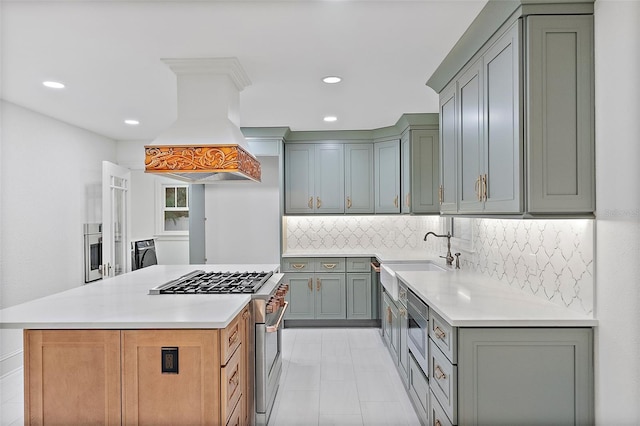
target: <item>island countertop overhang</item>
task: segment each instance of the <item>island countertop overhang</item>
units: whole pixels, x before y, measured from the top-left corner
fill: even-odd
[[[104,280],[71,289],[0,310],[0,328],[7,329],[154,329],[173,328],[177,329],[200,328],[225,328],[230,322],[251,300],[251,296],[246,294],[186,295],[148,295],[149,289],[197,269],[208,271],[276,271],[280,268],[278,264],[254,264],[208,265],[156,265]]]

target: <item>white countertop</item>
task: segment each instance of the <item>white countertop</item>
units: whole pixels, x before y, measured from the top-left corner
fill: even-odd
[[[444,272],[432,272],[398,271],[397,275],[405,284],[433,310],[452,326],[463,327],[592,327],[597,325],[597,320],[588,315],[575,312],[546,300],[515,290],[498,280],[478,273],[455,270]]]
[[[98,281],[8,308],[0,310],[0,328],[35,329],[102,329],[225,328],[250,300],[250,295],[148,295],[149,289],[179,277],[194,270],[217,271],[275,271],[280,268],[278,264],[244,264],[240,265],[156,265],[104,280]]]

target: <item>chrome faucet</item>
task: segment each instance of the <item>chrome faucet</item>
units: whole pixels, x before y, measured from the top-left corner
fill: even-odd
[[[445,258],[446,260],[446,264],[448,265],[452,265],[453,263],[454,258],[451,252],[451,236],[450,232],[445,235],[439,235],[433,232],[428,232],[424,237],[424,241],[427,241],[427,237],[430,235],[434,235],[435,237],[446,238],[447,238],[447,252],[446,256],[440,256],[441,258]]]

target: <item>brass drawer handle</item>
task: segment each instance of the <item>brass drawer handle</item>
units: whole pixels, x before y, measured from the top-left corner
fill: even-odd
[[[486,201],[487,201],[488,197],[488,186],[487,182],[488,178],[487,179],[487,174],[484,174],[482,179],[483,183],[483,200]]]
[[[435,419],[434,424],[434,426],[442,426],[442,425],[439,419]]]
[[[374,271],[378,273],[380,272],[380,265],[378,264],[374,264],[376,263],[371,262],[371,266]]]
[[[306,264],[290,264],[290,265],[293,269],[297,269],[298,270],[302,269],[306,267]]]
[[[435,377],[439,380],[446,379],[447,377],[447,376],[442,370],[440,367],[441,366],[436,366],[434,372]]]
[[[479,175],[475,182],[474,188],[477,195],[477,199],[478,201],[482,201],[482,196],[481,181],[482,179],[480,175]]]
[[[346,202],[347,209],[350,209],[352,207],[352,203],[351,198],[352,197],[348,196],[347,195]]]
[[[228,385],[233,385],[234,389],[235,387],[236,389],[239,384],[239,377],[238,370],[235,370],[233,374],[229,379],[228,383],[230,384]]]
[[[308,207],[309,209],[313,209],[313,197],[310,197],[310,198],[308,202]]]
[[[319,209],[321,208],[322,204],[320,197],[317,197],[316,208]]]
[[[228,346],[230,346],[234,345],[238,338],[238,330],[236,329],[231,335],[228,340]]]
[[[394,199],[394,205],[397,209],[398,205],[398,197],[396,194],[396,197]]]
[[[438,192],[439,204],[442,205],[444,200],[444,192],[443,185],[440,185],[439,188]]]
[[[401,317],[406,317],[407,313],[407,311],[405,309],[401,308],[400,307],[399,312]]]
[[[446,335],[446,334],[440,327],[436,326],[434,329],[434,332],[437,338],[443,340],[445,339]]]
[[[321,279],[319,278],[317,278],[316,290],[319,291],[320,291],[321,287]]]
[[[338,265],[335,263],[323,263],[322,266],[323,267],[327,269],[333,269]]]
[[[314,291],[313,290],[312,278],[309,278],[308,283],[308,287],[310,291]]]
[[[392,322],[392,312],[390,307],[387,307],[387,321],[390,325]]]
[[[407,193],[405,198],[405,202],[407,207],[410,207],[410,193]]]

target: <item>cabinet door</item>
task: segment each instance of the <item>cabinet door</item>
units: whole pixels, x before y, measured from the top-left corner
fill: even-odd
[[[410,178],[411,188],[409,196],[410,200],[411,212],[416,213],[437,213],[439,210],[438,195],[439,177],[439,141],[437,130],[411,130],[411,145],[410,160],[412,165]]]
[[[457,165],[456,116],[457,112],[456,101],[456,84],[451,84],[449,88],[445,89],[440,96],[440,140],[441,144],[440,169],[440,211],[444,213],[453,213],[457,212]]]
[[[482,93],[481,61],[479,60],[457,80],[459,108],[458,118],[459,122],[458,147],[458,159],[459,163],[458,174],[458,182],[459,212],[481,212],[483,208],[481,198],[482,184],[481,177],[483,173],[482,166],[483,116]]]
[[[406,387],[408,385],[409,377],[409,362],[408,337],[408,320],[406,308],[400,307],[399,310],[399,334],[398,338],[399,340],[398,363],[399,368],[401,373],[401,377]]]
[[[412,211],[411,196],[412,191],[411,176],[412,171],[411,152],[411,131],[407,131],[402,136],[400,141],[401,159],[401,190],[402,194],[401,201],[401,213],[409,213]]]
[[[287,273],[284,277],[284,282],[289,282],[289,290],[286,296],[289,303],[285,318],[288,319],[314,319],[315,315],[314,292],[314,274],[310,273]]]
[[[458,424],[481,424],[485,425],[528,424],[583,425],[594,423],[593,347],[592,328],[545,328],[479,329],[463,328],[459,330],[458,385]]]
[[[522,200],[523,142],[521,135],[520,122],[521,108],[519,52],[519,38],[520,20],[493,45],[483,56],[484,70],[485,117],[484,136],[484,173],[486,173],[486,189],[485,212],[500,213],[508,213],[519,212],[523,210]]]
[[[375,213],[400,213],[400,145],[398,140],[394,141],[378,142],[374,143],[375,177]]]
[[[315,149],[315,213],[331,214],[344,213],[344,152],[342,144],[316,144]]]
[[[315,147],[311,144],[285,144],[285,213],[292,214],[314,213],[315,209],[315,194],[314,189],[315,167]]]
[[[527,193],[528,211],[536,213],[555,212],[565,213],[580,212],[592,212],[595,207],[594,105],[593,16],[531,16],[527,18],[527,62],[526,88],[529,102],[527,110]]]
[[[122,385],[123,399],[122,412],[123,424],[220,424],[220,380],[221,368],[218,339],[219,335],[218,330],[124,330],[122,334]],[[177,373],[162,372],[167,362],[163,357],[163,348],[177,348],[178,356],[172,360],[177,368]]]
[[[120,348],[120,330],[24,330],[25,410],[25,424],[58,424],[62,425],[91,424],[121,425]]]
[[[382,294],[381,313],[381,320],[382,334],[386,345],[390,350],[391,346],[390,341],[391,325],[391,321],[390,302],[387,294],[382,287],[381,290]]]
[[[315,319],[346,319],[346,291],[345,274],[337,273],[326,273],[324,274],[315,274],[315,284],[316,288],[315,303]]]
[[[398,363],[400,340],[400,320],[398,308],[394,302],[390,300],[389,307],[390,323],[389,344],[389,348],[393,359],[396,366]]]
[[[369,214],[374,212],[374,171],[373,144],[346,144],[344,148],[345,160],[345,213],[350,214]]]
[[[349,273],[347,276],[347,319],[372,319],[372,296],[371,275],[368,273]]]

